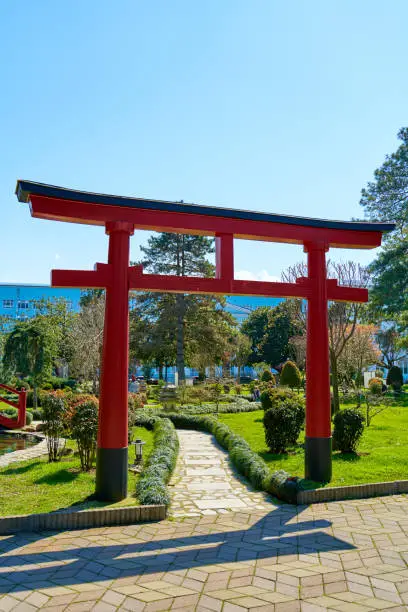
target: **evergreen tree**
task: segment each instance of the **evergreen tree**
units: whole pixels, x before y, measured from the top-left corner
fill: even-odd
[[[285,301],[279,304],[268,313],[267,323],[264,334],[259,346],[261,352],[260,359],[270,364],[275,368],[288,359],[291,355],[290,339],[294,336],[300,335],[303,331],[293,315],[293,310],[290,303]]]
[[[272,310],[272,307],[259,307],[250,313],[250,314],[243,322],[241,326],[241,332],[249,337],[251,341],[251,352],[248,359],[249,363],[254,364],[264,360],[261,352],[260,345],[265,333],[266,328],[268,324],[268,317]]]
[[[34,390],[34,408],[37,408],[37,387],[52,374],[52,368],[58,353],[58,342],[52,326],[46,316],[40,315],[26,322],[19,322],[7,337],[4,347],[3,360],[3,366],[8,375],[15,374],[25,377],[32,376]]]
[[[394,365],[390,369],[388,373],[386,381],[387,385],[391,385],[396,392],[400,391],[403,384],[403,376],[402,371],[400,367]]]
[[[366,188],[362,190],[362,196],[360,202],[364,209],[367,217],[372,220],[391,221],[396,222],[397,230],[391,234],[385,236],[385,243],[384,247],[371,266],[371,271],[373,275],[373,284],[370,297],[373,303],[374,313],[373,320],[381,311],[384,316],[392,319],[403,310],[408,310],[408,128],[403,128],[398,132],[398,137],[402,142],[396,152],[386,156],[384,164],[374,172],[374,181],[369,183]]]
[[[146,293],[138,295],[135,308],[131,313],[131,350],[134,357],[152,360],[161,368],[176,363],[179,381],[184,381],[184,370],[186,362],[204,368],[203,364],[210,365],[221,361],[228,342],[234,322],[231,316],[223,310],[225,299],[214,295],[197,295]],[[214,252],[213,239],[201,236],[163,233],[149,238],[147,247],[141,247],[144,257],[142,262],[146,271],[157,274],[209,277],[214,275],[214,267],[208,260],[208,256]]]

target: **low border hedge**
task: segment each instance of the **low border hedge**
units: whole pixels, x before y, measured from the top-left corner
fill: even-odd
[[[170,504],[170,496],[167,488],[167,484],[174,469],[177,459],[179,443],[176,431],[172,422],[166,418],[159,418],[152,415],[144,421],[136,423],[148,429],[153,429],[154,435],[154,444],[153,449],[143,469],[140,477],[136,485],[136,493],[139,500],[142,505],[148,505],[163,504],[167,506]]]
[[[261,406],[259,402],[252,402],[244,398],[236,398],[233,403],[219,405],[218,410],[214,404],[203,403],[200,407],[200,405],[191,404],[177,405],[175,410],[179,410],[182,413],[192,415],[202,415],[222,413],[239,413],[256,411],[261,409]],[[165,417],[167,414],[164,408],[146,405],[142,411]]]
[[[137,416],[137,425],[151,429],[156,426],[157,419],[171,421],[177,429],[190,429],[209,432],[214,436],[219,444],[228,451],[232,462],[240,473],[244,475],[256,489],[263,490],[288,503],[296,503],[297,495],[299,488],[299,479],[291,476],[283,470],[271,472],[265,461],[254,452],[244,438],[236,434],[225,424],[220,422],[215,417],[172,413],[165,414],[165,418],[161,419],[159,415],[153,415],[141,411]],[[152,453],[149,460],[149,464],[154,454]]]

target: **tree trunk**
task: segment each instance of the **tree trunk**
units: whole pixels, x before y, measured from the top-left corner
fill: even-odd
[[[159,364],[158,371],[159,376],[159,380],[163,380],[163,364]]]
[[[34,385],[33,390],[33,403],[34,409],[37,409],[38,407],[38,390],[36,385]]]
[[[177,346],[176,359],[176,363],[178,375],[178,379],[179,383],[185,380],[185,376],[184,347],[184,325],[185,303],[185,296],[182,294],[176,294],[177,314],[177,335],[176,342]]]
[[[339,389],[338,378],[337,358],[333,351],[330,351],[330,358],[331,372],[333,392],[333,403],[332,414],[335,415],[340,409]]]

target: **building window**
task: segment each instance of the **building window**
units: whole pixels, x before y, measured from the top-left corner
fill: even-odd
[[[17,304],[18,309],[28,309],[29,307],[29,301],[27,300],[19,300]]]
[[[14,304],[14,300],[9,299],[5,299],[4,301],[3,299],[3,308],[13,308]]]

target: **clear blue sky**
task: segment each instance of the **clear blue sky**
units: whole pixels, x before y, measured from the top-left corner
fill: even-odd
[[[407,0],[296,0],[289,2],[270,0],[171,0],[22,0],[0,3],[0,126],[1,282],[48,282],[50,268],[92,268],[95,261],[106,261],[108,243],[102,229],[31,219],[27,206],[18,203],[13,193],[17,177],[92,191],[208,204],[298,215],[346,219],[364,214],[358,204],[360,191],[389,152],[397,147],[396,131],[408,122],[407,36],[408,10]],[[303,257],[299,247],[241,242],[237,245],[236,272],[278,276],[283,268]],[[354,257],[368,263],[372,252],[333,252],[336,258]],[[138,244],[146,239],[146,232],[133,237],[132,258],[138,258]]]

